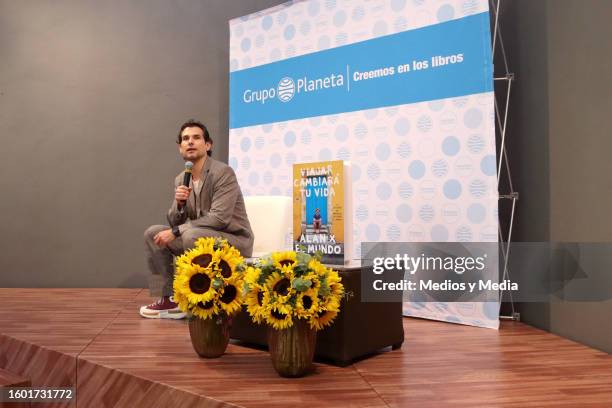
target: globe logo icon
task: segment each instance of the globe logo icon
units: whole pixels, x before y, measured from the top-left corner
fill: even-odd
[[[295,84],[292,78],[288,77],[284,77],[279,81],[277,89],[278,99],[282,102],[286,102],[290,101],[293,97],[295,93]]]

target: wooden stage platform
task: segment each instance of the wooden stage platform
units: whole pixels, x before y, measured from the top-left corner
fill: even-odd
[[[462,408],[473,407],[612,407],[612,356],[519,323],[503,323],[499,331],[408,318],[404,319],[405,342],[401,350],[388,350],[344,368],[318,363],[313,374],[301,379],[282,379],[274,373],[267,352],[231,344],[226,355],[219,359],[207,360],[198,358],[191,346],[186,321],[150,320],[138,316],[138,307],[151,301],[146,290],[136,289],[0,289],[0,368],[31,381],[33,386],[75,386],[77,399],[71,404],[46,406],[110,407],[218,407],[233,406],[256,407],[376,407]]]

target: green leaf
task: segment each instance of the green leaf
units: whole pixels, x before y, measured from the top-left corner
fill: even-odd
[[[310,280],[301,278],[295,278],[292,283],[292,288],[300,292],[303,292],[307,290],[312,286],[312,282]]]
[[[217,278],[215,278],[212,283],[213,288],[217,290],[223,287],[224,286],[224,282],[223,279]]]

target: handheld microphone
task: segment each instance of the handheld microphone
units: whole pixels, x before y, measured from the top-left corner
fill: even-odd
[[[182,185],[189,187],[192,175],[192,173],[193,163],[190,161],[186,161],[185,164],[184,176]],[[186,201],[182,201],[182,206],[186,206]]]
[[[185,169],[184,174],[183,185],[187,186],[188,187],[190,183],[192,175],[192,169],[194,164],[190,161],[186,161],[188,162],[185,162]]]

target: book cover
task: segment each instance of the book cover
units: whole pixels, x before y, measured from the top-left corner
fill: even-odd
[[[349,164],[340,160],[309,163],[297,163],[293,165],[293,250],[306,252],[310,254],[321,253],[323,262],[327,264],[344,264],[350,260],[350,254],[352,232],[350,227],[352,218],[350,210],[350,183],[348,182]]]

